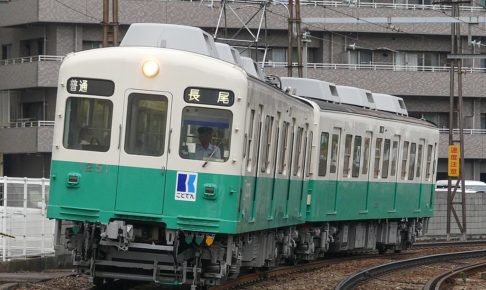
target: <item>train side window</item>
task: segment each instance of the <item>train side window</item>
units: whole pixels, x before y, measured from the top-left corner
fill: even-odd
[[[362,137],[360,136],[355,136],[354,146],[353,155],[352,175],[352,177],[359,177],[360,164],[361,154],[361,147]]]
[[[394,176],[396,175],[396,171],[398,155],[398,141],[393,141],[392,147],[391,158],[391,163],[390,176]]]
[[[260,163],[260,168],[261,172],[265,172],[267,170],[268,166],[270,163],[270,149],[271,145],[272,137],[273,119],[274,120],[273,116],[271,116],[267,115],[265,118],[264,129],[263,142],[264,140],[262,151],[262,155]]]
[[[374,174],[374,178],[379,178],[380,168],[381,152],[383,140],[382,138],[377,138],[375,144],[375,160],[373,169]]]
[[[307,143],[307,148],[306,152],[307,156],[306,163],[306,175],[308,178],[311,174],[312,176],[312,168],[311,164],[312,154],[313,134],[312,130],[309,134],[309,137]]]
[[[343,177],[349,177],[350,167],[350,162],[352,146],[352,142],[353,136],[349,134],[347,134],[345,138],[344,158],[343,169]]]
[[[110,147],[113,107],[113,103],[109,100],[101,99],[88,98],[68,97],[66,104],[66,112],[64,128],[63,142],[63,146],[68,149],[104,152],[108,151]]]
[[[422,164],[423,146],[422,144],[419,144],[418,148],[417,157],[417,164],[416,177],[420,177],[421,176]]]
[[[166,133],[168,100],[165,96],[134,93],[129,95],[128,99],[126,132],[124,148],[126,153],[135,155],[160,156],[164,154],[165,137]]]
[[[408,141],[404,141],[402,156],[401,175],[401,179],[404,180],[406,179],[407,173],[407,165],[408,155],[409,143]]]
[[[186,159],[224,162],[228,160],[230,152],[232,125],[232,112],[228,110],[197,107],[185,107],[182,112],[181,128],[179,154],[182,158]]]
[[[301,156],[303,143],[302,141],[303,133],[303,129],[304,128],[298,127],[295,145],[294,151],[294,155],[295,165],[293,168],[293,176],[297,176],[301,167]]]
[[[371,138],[370,137],[366,137],[364,143],[364,150],[363,163],[362,174],[364,174],[364,175],[368,174],[369,160],[371,149],[371,145],[370,147],[371,142]]]
[[[408,178],[409,180],[413,180],[414,176],[415,165],[416,157],[416,143],[411,143],[410,150],[409,162],[408,173]]]
[[[426,162],[426,179],[427,181],[431,181],[431,171],[432,155],[433,145],[428,145],[427,151]]]
[[[432,179],[436,174],[436,162],[433,161],[432,164]],[[433,156],[432,160],[436,160],[435,156],[437,155],[437,143],[435,143],[434,146],[433,152]]]
[[[281,132],[281,137],[282,143],[281,148],[279,152],[279,174],[285,174],[286,160],[286,153],[288,149],[288,139],[289,123],[285,121],[284,120],[283,125]]]
[[[339,144],[339,136],[338,134],[334,134],[332,135],[331,148],[330,169],[330,173],[336,173],[337,167],[337,163]]]
[[[382,173],[382,178],[388,178],[389,167],[390,155],[390,147],[391,143],[390,139],[385,139],[384,144],[383,154]]]
[[[329,133],[325,132],[322,132],[321,135],[320,143],[319,158],[318,172],[318,176],[324,176],[326,175],[327,167],[328,151],[329,139]]]
[[[255,111],[256,110],[252,109],[250,115],[249,125],[249,129],[247,133],[247,137],[246,148],[244,154],[245,155],[247,156],[247,170],[250,171],[251,171],[251,163],[252,159],[251,156],[251,147],[253,139],[254,129],[253,131],[254,126],[255,116]]]

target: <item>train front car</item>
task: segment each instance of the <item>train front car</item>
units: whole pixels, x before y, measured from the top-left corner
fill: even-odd
[[[243,132],[245,113],[248,82],[246,73],[235,65],[216,59],[212,38],[196,28],[145,24],[131,27],[120,47],[100,49],[71,54],[65,58],[60,70],[48,216],[58,220],[58,228],[64,235],[68,248],[73,251],[75,264],[89,271],[98,285],[109,279],[124,279],[176,284],[192,281],[199,283],[212,283],[237,271],[228,266],[238,259],[227,245],[229,239],[218,239],[217,233],[233,233],[237,231],[238,211],[241,183],[241,154],[244,142]],[[167,40],[161,40],[160,35],[165,35]]]

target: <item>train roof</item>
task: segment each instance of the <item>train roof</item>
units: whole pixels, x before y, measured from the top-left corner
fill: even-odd
[[[247,57],[241,57],[242,64],[242,68],[250,75],[263,81],[265,80],[265,78],[264,74],[256,62],[254,62],[251,58]]]
[[[146,23],[137,23],[129,25],[130,26],[119,47],[147,47],[168,48],[181,50],[205,55],[217,58],[219,58],[218,52],[212,36],[205,32],[199,28],[187,26],[170,24]]]
[[[325,82],[320,80],[299,78],[287,77],[280,77],[281,86],[284,91],[289,91],[293,94],[303,97],[306,97],[315,99],[319,99],[332,102],[340,103],[339,95],[338,97],[337,92],[333,88],[335,89],[335,85],[331,83]]]
[[[372,93],[370,91],[358,88],[347,86],[338,86],[332,83],[314,79],[283,77],[281,79],[282,88],[289,91],[294,94],[304,97],[336,103],[352,105],[372,110],[377,110],[391,112],[400,115],[409,116],[402,98],[386,94]]]
[[[351,105],[331,103],[320,99],[308,98],[310,99],[318,104],[322,112],[323,111],[330,111],[343,112],[362,115],[379,118],[385,119],[405,122],[412,123],[429,127],[436,127],[436,125],[424,119],[419,119],[403,115],[398,115],[394,113],[385,111],[373,110],[366,109]]]
[[[237,65],[241,67],[242,65],[241,57],[239,52],[234,48],[225,43],[215,42],[215,43],[218,53],[220,59]]]

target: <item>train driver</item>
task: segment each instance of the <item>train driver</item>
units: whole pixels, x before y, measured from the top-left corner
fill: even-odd
[[[209,127],[199,127],[197,130],[200,143],[196,145],[195,159],[201,160],[212,159],[217,159],[221,158],[221,152],[218,146],[211,143],[212,136],[213,132],[213,129]]]

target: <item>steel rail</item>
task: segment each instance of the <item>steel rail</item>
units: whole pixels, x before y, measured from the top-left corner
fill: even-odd
[[[474,273],[483,270],[486,266],[486,262],[482,262],[472,265],[470,265],[458,268],[452,270],[446,271],[434,277],[426,283],[423,289],[426,290],[430,290],[434,289],[436,290],[443,289],[443,286],[446,281],[452,278],[455,278],[461,275],[465,274]]]
[[[433,255],[389,263],[382,265],[369,268],[353,274],[340,282],[335,288],[335,290],[342,290],[353,289],[359,283],[376,276],[382,275],[389,272],[405,268],[409,268],[415,266],[434,263],[443,261],[459,259],[468,259],[478,257],[486,256],[486,250],[477,250],[475,251],[471,251],[452,253]]]
[[[437,247],[445,247],[449,246],[460,247],[475,246],[486,245],[486,240],[472,240],[468,241],[446,241],[432,242],[428,242],[414,243],[411,249],[417,249]]]

